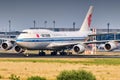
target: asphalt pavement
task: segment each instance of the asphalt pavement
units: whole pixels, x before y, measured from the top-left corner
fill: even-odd
[[[40,56],[37,54],[29,54],[29,56],[25,56],[24,54],[12,53],[0,53],[0,58],[27,58],[25,57],[30,58],[120,58],[120,55],[86,55],[82,54],[78,55],[77,54],[69,55],[65,55],[63,56],[59,55],[53,56],[49,54],[48,54],[44,56]]]

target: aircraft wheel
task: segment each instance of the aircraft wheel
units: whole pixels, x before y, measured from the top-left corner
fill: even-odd
[[[63,55],[67,55],[67,53],[65,52],[60,52],[60,55],[65,56]]]
[[[45,56],[47,54],[44,52],[39,52],[39,56]]]
[[[68,55],[72,55],[72,52],[68,52]]]
[[[58,52],[51,52],[51,56],[52,54],[53,56],[58,54],[56,53]]]

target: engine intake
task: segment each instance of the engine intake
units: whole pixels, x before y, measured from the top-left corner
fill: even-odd
[[[19,46],[15,46],[15,51],[19,53],[24,53],[22,52],[26,51]]]
[[[1,45],[4,50],[9,50],[13,48],[14,44],[12,41],[7,41],[3,43],[1,44],[3,45]]]
[[[116,49],[118,47],[115,42],[109,42],[105,44],[105,50],[110,51]]]
[[[78,53],[79,54],[84,52],[85,51],[85,47],[79,44],[80,45],[75,45],[73,48],[74,52]]]

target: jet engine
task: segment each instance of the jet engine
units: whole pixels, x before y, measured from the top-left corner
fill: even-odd
[[[15,46],[15,51],[19,53],[23,53],[25,50],[19,46]]]
[[[109,42],[105,43],[105,50],[110,51],[111,51],[117,48],[117,46],[118,48],[117,43],[113,42]]]
[[[5,50],[9,50],[13,48],[14,44],[14,42],[12,41],[7,41],[3,43],[2,43],[1,47]]]
[[[73,48],[74,52],[75,52],[79,54],[84,52],[85,51],[85,47],[83,45],[77,44],[79,45],[75,45]]]

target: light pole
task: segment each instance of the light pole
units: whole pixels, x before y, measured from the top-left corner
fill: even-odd
[[[7,21],[9,22],[9,38],[10,38],[11,26],[11,20]]]
[[[53,27],[55,32],[55,19],[53,22]]]
[[[110,23],[107,24],[108,28],[107,29],[109,34],[109,29]]]
[[[34,25],[34,30],[36,26],[36,21],[34,19],[33,23]]]
[[[7,21],[9,22],[9,32],[11,32],[11,20]]]
[[[47,26],[47,21],[44,21],[45,29]]]
[[[75,22],[73,22],[73,29],[75,32]]]

